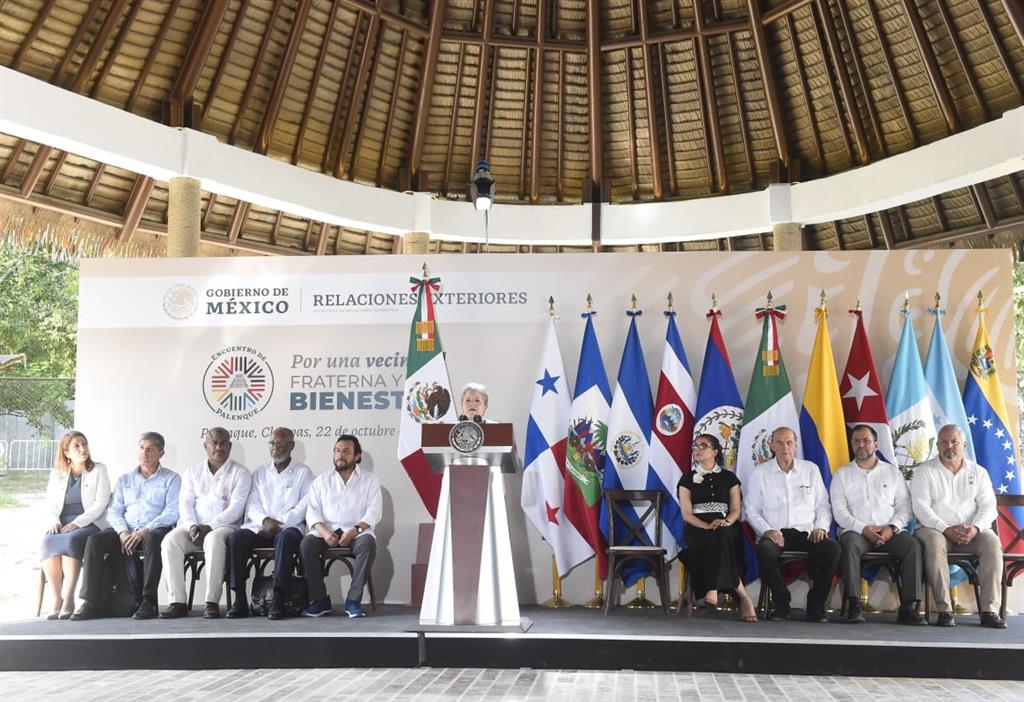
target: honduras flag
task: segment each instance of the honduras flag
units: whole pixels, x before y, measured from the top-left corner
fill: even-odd
[[[902,313],[906,316],[889,385],[889,390],[886,400],[886,407],[892,429],[896,465],[906,474],[911,473],[917,466],[937,456],[937,439],[935,426],[909,308],[909,303],[905,303]]]
[[[639,312],[628,312],[631,321],[619,369],[617,386],[614,393],[608,421],[608,463],[605,470],[603,484],[604,490],[616,489],[647,490],[650,454],[650,437],[653,420],[653,405],[650,385],[636,322]],[[631,561],[621,571],[624,585],[628,587],[650,573],[647,565],[639,561]],[[607,539],[608,505],[602,502],[601,527]],[[653,544],[656,538],[651,521],[646,528]],[[629,532],[623,528],[622,533],[617,535],[617,541],[623,544]],[[630,518],[640,519],[634,512]]]
[[[970,427],[954,373],[950,356],[942,328],[941,319],[944,311],[937,305],[929,311],[935,318],[931,340],[925,363],[924,373],[936,431],[947,424],[955,424],[962,429],[966,441],[965,451],[967,456],[974,461],[975,453]]]

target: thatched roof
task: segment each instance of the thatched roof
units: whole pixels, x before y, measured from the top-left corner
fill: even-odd
[[[547,1],[417,0],[8,0],[0,4],[0,64],[158,122],[202,130],[225,142],[342,179],[398,190],[429,189],[443,196],[464,198],[476,158],[487,155],[503,201],[544,203],[579,202],[603,185],[613,202],[672,200],[760,190],[770,183],[814,180],[905,152],[993,119],[1024,102],[1024,10],[1019,0],[578,0]],[[160,234],[166,223],[167,188],[137,174],[0,134],[0,196],[114,229],[137,222],[140,233]],[[1009,246],[1024,239],[1021,173],[864,218],[811,227],[814,248],[878,248],[915,245]],[[386,253],[398,249],[391,235],[348,230],[205,194],[203,240],[259,253]],[[749,249],[770,246],[770,234],[675,246]],[[477,250],[475,244],[434,242],[443,251]]]

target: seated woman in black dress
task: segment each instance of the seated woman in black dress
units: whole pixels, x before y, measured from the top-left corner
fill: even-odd
[[[680,504],[686,526],[684,532],[687,547],[681,556],[691,578],[694,597],[704,596],[705,602],[712,607],[717,605],[719,591],[734,591],[740,600],[740,610],[743,621],[757,622],[754,605],[741,580],[743,565],[743,535],[739,523],[741,507],[740,481],[733,472],[723,469],[724,455],[717,437],[703,434],[695,439],[693,446],[694,469],[682,477],[677,486]]]
[[[87,439],[81,432],[71,431],[61,439],[55,460],[55,466],[50,475],[44,506],[47,527],[41,545],[41,566],[53,596],[54,607],[47,619],[68,619],[74,611],[74,598],[86,542],[90,536],[108,526],[104,518],[111,494],[108,472],[105,466],[94,462],[91,458]]]

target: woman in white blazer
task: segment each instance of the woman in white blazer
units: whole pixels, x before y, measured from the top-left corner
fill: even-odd
[[[87,438],[79,431],[70,431],[61,439],[54,466],[50,474],[45,501],[46,528],[41,547],[41,566],[53,596],[54,604],[48,619],[68,619],[74,611],[74,598],[86,542],[91,535],[107,527],[105,515],[112,490],[106,466],[94,462],[90,456]]]

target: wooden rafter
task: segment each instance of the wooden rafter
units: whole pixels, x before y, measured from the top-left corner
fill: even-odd
[[[481,33],[455,30],[443,31],[442,37],[445,43],[456,44],[480,45],[486,43],[492,46],[503,48],[521,49],[531,49],[539,46],[546,50],[556,50],[580,53],[586,53],[586,43],[582,41],[547,38],[541,41],[534,37],[499,35],[492,35],[488,37]]]
[[[655,85],[652,73],[654,65],[653,46],[648,40],[649,30],[649,21],[646,2],[640,2],[638,19],[641,37],[644,43],[642,51],[649,140],[651,156],[652,186],[652,194],[655,200],[662,200],[664,191],[662,180],[660,150],[661,141],[658,127]]]
[[[1021,84],[1021,78],[1012,63],[1004,45],[996,31],[990,11],[986,4],[985,0],[976,0],[979,12],[983,19],[990,41],[991,46],[996,50],[1008,78],[1017,95],[1018,102],[1024,101],[1024,89]]]
[[[76,75],[69,88],[73,92],[81,92],[88,81],[101,57],[111,36],[121,19],[127,0],[113,0],[105,18],[92,42],[88,51]]]
[[[749,27],[754,43],[758,59],[758,66],[767,101],[770,120],[774,137],[777,155],[783,165],[788,167],[790,160],[789,147],[784,128],[782,111],[768,49],[768,42],[764,28],[764,24],[759,7],[758,0],[747,0]]]
[[[362,15],[358,15],[353,23],[353,31],[352,38],[347,55],[341,81],[338,84],[338,96],[335,104],[327,138],[327,143],[324,149],[321,162],[321,171],[328,172],[330,158],[341,118],[342,111],[347,104],[345,100],[346,86],[348,85],[350,72],[356,55],[356,44],[360,31]]]
[[[25,140],[19,139],[15,145],[0,177],[0,183],[6,184],[12,175],[15,167],[19,163],[21,155],[24,151],[26,144]]]
[[[1020,42],[1024,45],[1024,8],[1018,0],[1002,0],[1003,7],[1008,16]]]
[[[277,246],[279,241],[280,229],[283,217],[283,212],[279,210],[276,215],[274,224],[272,228],[271,237],[271,243],[273,246]]]
[[[366,14],[375,16],[385,24],[392,25],[397,29],[401,29],[418,38],[426,38],[430,30],[400,14],[384,8],[381,0],[374,2],[370,0],[338,0],[343,4],[359,10]]]
[[[82,17],[74,35],[68,45],[61,60],[56,67],[49,82],[59,85],[63,84],[63,77],[68,67],[78,53],[78,48],[91,26],[95,17],[101,6],[103,0],[90,0],[89,6]]]
[[[244,120],[253,91],[257,83],[256,76],[263,62],[273,34],[274,28],[283,6],[283,0],[274,0],[269,19],[259,45],[256,55],[253,60],[247,81],[237,108],[237,115],[229,135],[228,143],[232,144],[236,143],[241,126]]]
[[[936,5],[945,28],[950,38],[953,48],[972,94],[985,119],[989,118],[989,111],[971,67],[965,54],[954,23],[945,2],[938,2]]]
[[[238,241],[241,233],[250,208],[250,204],[244,201],[239,200],[236,203],[229,225],[227,232],[227,239],[229,243],[234,243]]]
[[[631,188],[631,197],[636,201],[639,197],[638,148],[636,134],[636,124],[634,110],[635,98],[634,100],[632,49],[627,49],[625,60],[626,84],[626,107],[628,115],[628,141],[630,158]]]
[[[407,42],[406,30],[402,30],[399,45],[399,49],[389,106],[388,115],[394,115],[397,107],[398,96],[401,88],[401,78],[404,65]],[[379,188],[383,178],[383,171],[386,158],[390,146],[394,125],[394,119],[388,119],[384,125],[384,137],[376,170],[375,183]]]
[[[987,189],[984,183],[980,183],[971,186],[972,194],[977,208],[986,226],[991,229],[997,226],[997,218]]]
[[[829,57],[839,82],[840,89],[852,129],[857,152],[857,159],[862,165],[871,162],[871,156],[854,92],[832,16],[827,0],[814,0],[820,26],[824,32]],[[828,80],[836,108],[837,118],[849,145],[848,136],[833,82]],[[822,41],[819,35],[819,46]],[[851,53],[855,52],[851,45]]]
[[[87,206],[91,205],[93,197],[101,179],[105,172],[107,164],[101,162],[97,166],[85,195],[84,202]]]
[[[188,50],[170,93],[171,125],[179,123],[184,113],[184,106],[191,98],[201,72],[213,46],[215,38],[228,6],[229,0],[212,0],[207,2]],[[210,96],[214,94],[228,54],[234,44],[234,39],[242,22],[241,15],[245,7],[244,2],[240,8],[228,43],[225,48],[217,75],[211,85]]]
[[[204,121],[212,103],[218,91],[229,62],[229,55],[237,43],[238,35],[245,22],[245,12],[248,6],[245,2],[239,6],[238,11],[235,16],[229,36],[206,94],[206,100],[203,107],[202,120]],[[184,110],[183,103],[191,98],[191,94],[181,100],[176,100],[172,92],[171,107],[171,123],[174,124],[176,109]],[[194,53],[199,51],[193,42],[193,48],[195,52],[191,49],[187,61],[191,61]],[[205,61],[205,57],[196,60]]]
[[[535,68],[533,82],[532,140],[531,147],[530,176],[530,203],[537,203],[540,199],[540,170],[542,131],[542,107],[543,99],[544,49],[539,44],[535,51]],[[547,4],[542,0],[538,2],[537,29],[538,40],[543,41],[547,34]],[[523,150],[525,153],[525,141]]]
[[[490,52],[494,52],[493,61],[496,66],[498,58],[497,48],[492,48],[490,42],[492,31],[494,2],[485,2],[483,10],[483,28],[482,35],[484,40],[480,47],[478,66],[477,89],[469,165],[469,179],[475,174],[475,163],[481,156],[481,135],[483,118],[484,96],[488,81],[491,57]],[[493,100],[488,104],[488,114],[493,113]],[[493,79],[490,83],[497,83]],[[498,74],[494,69],[493,74]],[[488,129],[488,140],[490,134]]]
[[[953,102],[919,15],[912,0],[900,0],[916,43],[919,54],[924,62],[927,74],[941,112],[945,120],[949,133],[955,133],[960,131],[960,123]]]
[[[128,200],[123,215],[123,223],[118,238],[120,242],[127,243],[131,241],[138,227],[155,184],[155,179],[144,176],[138,176]]]
[[[159,49],[165,39],[170,27],[171,21],[176,15],[181,0],[172,0],[170,5],[162,21],[157,34],[148,50],[142,68],[133,83],[132,88],[124,107],[126,111],[132,112],[145,83],[152,68]]]
[[[36,38],[47,18],[55,3],[55,0],[47,0],[40,9],[13,58],[10,66],[15,70],[20,70],[21,64],[27,49],[33,45]]]
[[[43,189],[43,192],[46,196],[50,194],[55,184],[56,180],[59,175],[68,155],[66,151],[60,151],[56,164],[51,172]]]
[[[887,74],[906,126],[911,138],[911,145],[915,148],[919,143],[916,127],[911,117],[904,93],[900,86],[897,75],[891,50],[884,34],[878,12],[874,3],[869,1],[865,3],[875,34],[878,39]],[[888,150],[887,145],[883,142],[883,149]]]
[[[858,82],[865,96],[865,106],[875,139],[885,155],[888,155],[888,148],[883,139],[880,122],[871,92],[871,87],[867,79],[861,55],[856,44],[847,6],[847,0],[836,0],[839,18],[847,44],[850,48],[850,52]],[[871,150],[868,146],[868,154]],[[843,55],[840,50],[839,55]]]
[[[499,73],[499,60],[500,54],[498,48],[493,48],[494,54],[491,63],[492,67],[492,78],[489,83],[489,97],[487,103],[487,115],[484,127],[485,131],[484,148],[483,156],[490,155],[493,142],[493,124],[498,83],[496,77]],[[469,175],[470,179],[475,173],[475,166],[471,160],[471,171]]]
[[[603,129],[601,92],[601,48],[600,25],[600,0],[587,0],[587,56],[588,78],[588,113],[590,144],[590,171],[589,176],[592,188],[600,187],[603,177]]]
[[[316,252],[316,256],[323,256],[326,251],[328,237],[329,225],[325,221],[320,223]]]
[[[451,123],[452,127],[449,131],[448,147],[445,153],[445,165],[444,178],[441,186],[444,193],[447,194],[451,175],[451,169],[453,157],[460,97],[465,55],[465,45],[459,46],[459,59],[456,71],[456,76],[454,88]]]
[[[431,4],[431,10],[429,22],[429,33],[426,44],[426,50],[421,74],[411,137],[409,141],[408,162],[411,175],[415,177],[419,172],[422,161],[422,154],[433,89],[434,78],[443,30],[443,21],[446,2],[442,0],[435,0]],[[462,65],[462,52],[460,47],[460,69]]]
[[[737,97],[737,114],[739,122],[740,135],[742,140],[745,159],[749,175],[749,184],[753,185],[755,178],[755,170],[744,103],[744,95],[742,85],[738,71],[732,35],[728,35],[726,39],[731,77]]]
[[[565,73],[565,53],[560,51],[558,55],[559,68],[557,80],[557,109],[555,122],[557,126],[556,143],[556,199],[560,202],[563,196],[563,151],[564,119],[564,88],[563,84]]]
[[[707,123],[707,130],[711,139],[708,151],[709,164],[713,170],[712,182],[709,190],[727,194],[729,187],[717,103],[714,77],[712,69],[710,52],[706,36],[702,34],[695,38],[694,43],[698,53],[701,89]],[[698,26],[705,26],[705,18],[701,0],[693,0],[696,22]]]
[[[90,97],[95,98],[114,63],[114,58],[118,56],[126,40],[131,32],[131,28],[135,21],[142,6],[142,2],[134,2],[125,21],[121,24],[115,40],[108,54],[108,58],[103,64],[89,93]]]
[[[370,15],[367,32],[360,61],[352,91],[349,105],[342,130],[341,140],[334,172],[337,178],[345,178],[349,174],[350,166],[345,160],[351,143],[358,109],[363,93],[367,93],[367,101],[369,97],[369,87],[367,79],[370,72],[371,57],[377,50],[380,22],[379,14]]]
[[[29,197],[34,190],[39,180],[48,159],[53,150],[52,147],[45,145],[40,145],[37,150],[26,172],[23,176],[19,188],[22,196]]]
[[[670,94],[668,89],[666,56],[663,45],[658,47],[659,55],[659,76],[662,99],[663,118],[666,143],[666,157],[669,176],[669,185],[672,196],[678,192],[678,186],[675,159],[675,148],[670,106]]]
[[[992,228],[984,224],[974,225],[941,232],[934,234],[910,239],[900,242],[896,245],[896,249],[914,249],[953,243],[983,234],[994,234],[1007,230],[1015,230],[1024,224],[1024,214],[999,220]]]
[[[207,231],[209,221],[214,211],[217,199],[217,195],[214,193],[210,193],[205,210],[204,210],[201,221],[201,231]]]
[[[850,163],[854,163],[855,159],[846,122],[843,117],[843,109],[835,89],[835,85],[828,73],[828,61],[826,55],[826,42],[822,34],[820,18],[812,8],[810,12],[810,19],[818,51],[821,55],[825,68],[825,73],[828,78],[825,82],[827,86],[830,99],[839,129],[842,135],[842,140]],[[855,105],[852,105],[854,111],[850,112],[851,121],[859,126],[859,115],[855,112]],[[863,131],[860,135],[863,139]]]
[[[297,164],[300,158],[302,143],[306,132],[315,95],[321,80],[325,61],[327,57],[333,30],[336,20],[339,3],[333,3],[328,21],[325,27],[324,35],[310,87],[308,98],[304,107],[291,157],[291,164]]]
[[[696,22],[692,27],[663,32],[650,32],[646,38],[636,35],[604,41],[601,45],[602,51],[609,51],[634,48],[645,46],[684,42],[700,37],[708,37],[724,35],[734,32],[748,31],[747,21],[740,19],[701,24]]]
[[[280,63],[276,71],[272,90],[256,139],[256,152],[263,154],[267,153],[272,132],[284,97],[284,93],[291,75],[294,64],[303,35],[310,8],[310,0],[300,0],[294,14],[288,40]],[[240,112],[239,122],[242,116]]]
[[[802,54],[792,14],[785,14],[784,22],[789,35],[795,58],[794,63],[801,89],[801,93],[808,116],[808,121],[816,150],[820,169],[822,174],[827,172],[826,162],[817,124],[814,106],[802,59]]]

